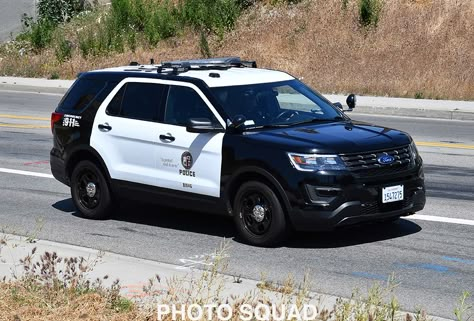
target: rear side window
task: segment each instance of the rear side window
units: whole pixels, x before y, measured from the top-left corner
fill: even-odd
[[[128,85],[124,85],[115,95],[107,107],[106,112],[109,115],[114,116],[118,116],[120,112],[123,98],[125,90],[127,86]]]
[[[114,116],[149,121],[158,121],[159,107],[162,99],[165,86],[159,84],[141,83],[132,82],[125,85],[119,90],[110,103],[107,108],[107,114]]]
[[[106,80],[95,80],[84,78],[79,78],[64,97],[60,103],[58,107],[58,111],[63,112],[78,112],[82,110],[86,107],[92,102],[99,92],[104,88],[106,84]]]

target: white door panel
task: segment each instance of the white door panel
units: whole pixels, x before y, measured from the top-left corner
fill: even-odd
[[[107,122],[113,129],[107,132],[96,131],[91,140],[92,147],[99,151],[108,168],[111,178],[121,180],[150,185],[156,185],[156,178],[158,174],[156,163],[158,128],[156,123],[117,117],[106,116],[103,122]]]
[[[222,161],[222,145],[224,133],[211,133],[199,134],[187,132],[185,127],[163,124],[160,125],[161,134],[170,134],[176,139],[172,142],[166,143],[160,141],[157,155],[159,172],[158,177],[158,183],[160,187],[216,197],[220,196],[221,169]],[[184,166],[182,159],[184,152],[190,152],[192,159],[192,166],[188,169]]]
[[[125,79],[116,87],[104,101],[97,111],[93,126],[90,143],[93,148],[98,152],[103,159],[106,165],[112,179],[123,180],[135,183],[151,185],[156,185],[156,177],[158,174],[156,157],[159,128],[159,124],[155,122],[108,115],[106,111],[107,107],[122,87],[128,83],[135,82],[152,83],[149,81],[139,81],[131,79]],[[100,130],[98,126],[106,124],[112,128],[108,131]]]
[[[220,192],[222,157],[222,148],[224,133],[206,133],[200,134],[187,132],[185,126],[179,126],[112,116],[106,113],[107,107],[120,89],[127,83],[153,83],[165,85],[174,85],[192,88],[204,101],[221,125],[225,127],[225,122],[202,92],[194,85],[190,83],[148,78],[126,78],[112,91],[99,108],[94,121],[90,144],[102,157],[112,178],[132,182],[215,197],[220,197]],[[97,127],[101,124],[108,124],[113,128],[109,131],[102,131]],[[160,135],[172,136],[174,140],[161,140]],[[188,156],[186,162],[181,161],[184,154]]]

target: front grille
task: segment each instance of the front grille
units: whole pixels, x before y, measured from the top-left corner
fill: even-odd
[[[413,201],[413,196],[408,196],[410,197],[405,197],[405,199],[401,201],[390,203],[383,204],[377,201],[370,202],[362,204],[360,215],[368,215],[387,212],[404,209],[412,205]]]
[[[353,154],[346,154],[340,155],[348,170],[352,172],[355,177],[368,177],[389,175],[404,171],[410,168],[414,161],[410,155],[409,147],[407,146],[397,148]],[[378,158],[384,155],[392,155],[395,159],[394,163],[387,165],[378,164]]]

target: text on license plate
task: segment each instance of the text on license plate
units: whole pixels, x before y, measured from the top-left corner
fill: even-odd
[[[382,202],[385,203],[400,201],[404,199],[404,189],[403,185],[399,185],[395,186],[392,186],[383,188],[382,191]]]

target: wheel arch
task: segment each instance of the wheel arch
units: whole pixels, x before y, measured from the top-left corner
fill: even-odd
[[[290,211],[290,203],[286,193],[283,187],[277,179],[268,171],[259,167],[254,166],[250,166],[241,169],[234,174],[230,179],[225,190],[225,198],[226,206],[231,216],[233,215],[233,204],[235,195],[242,184],[249,181],[258,181],[264,183],[272,189],[281,203],[286,217],[289,219],[288,215]]]
[[[96,164],[105,176],[110,188],[111,177],[106,165],[104,161],[97,151],[91,147],[83,145],[85,146],[79,146],[72,150],[66,161],[66,177],[70,183],[72,173],[75,167],[80,161],[84,160],[88,160]]]

